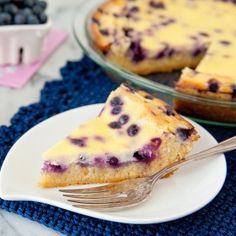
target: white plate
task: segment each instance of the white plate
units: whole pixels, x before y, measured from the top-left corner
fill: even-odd
[[[98,212],[84,209],[74,208],[63,198],[61,193],[56,188],[52,189],[42,189],[37,186],[38,181],[42,164],[41,154],[53,144],[65,136],[77,126],[81,123],[97,115],[102,107],[102,103],[78,108],[59,114],[37,125],[21,137],[10,150],[2,166],[0,180],[0,197],[6,200],[26,200],[42,202],[82,214],[102,219],[119,222],[140,224],[153,223],[158,223],[173,220],[190,214],[200,209],[212,200],[220,190],[223,185],[226,175],[226,162],[223,154],[218,157],[192,163],[180,169],[171,177],[160,181],[156,186],[150,199],[138,206],[125,210],[110,212]],[[199,125],[191,121],[201,136],[200,140],[194,144],[193,153],[211,146],[217,143],[215,139],[203,128]]]

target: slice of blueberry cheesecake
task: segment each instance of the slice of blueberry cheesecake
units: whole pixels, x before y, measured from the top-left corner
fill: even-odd
[[[236,77],[221,76],[221,75],[199,72],[198,70],[194,70],[187,68],[185,68],[182,72],[181,78],[177,81],[176,85],[176,89],[179,91],[187,93],[191,95],[195,95],[214,99],[230,101],[236,101]]]
[[[178,160],[183,159],[192,148],[193,141],[197,140],[199,136],[193,126],[173,110],[164,102],[143,91],[137,90],[127,85],[122,85],[109,95],[104,107],[98,116],[82,124],[64,139],[57,143],[43,154],[44,163],[42,169],[40,181],[40,186],[45,187],[51,187],[81,184],[114,182],[134,178],[149,176],[166,166]]]

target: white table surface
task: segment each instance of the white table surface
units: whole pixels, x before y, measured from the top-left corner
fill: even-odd
[[[50,58],[34,77],[31,81],[27,83],[25,87],[21,89],[12,89],[0,87],[0,125],[10,125],[10,119],[17,111],[19,107],[39,101],[39,93],[45,82],[51,80],[60,79],[59,69],[65,64],[67,60],[78,60],[83,54],[76,44],[71,32],[72,26],[72,20],[77,8],[84,1],[80,0],[68,0],[64,1],[60,0],[48,0],[49,7],[48,9],[48,13],[53,20],[54,28],[66,30],[70,34],[68,39]],[[7,236],[13,236],[17,235],[28,236],[49,236],[60,235],[59,233],[35,222],[33,222],[20,216],[0,210],[0,235]]]

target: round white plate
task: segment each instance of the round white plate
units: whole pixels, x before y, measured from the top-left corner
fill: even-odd
[[[37,186],[38,181],[42,164],[41,154],[53,144],[63,138],[76,127],[81,123],[97,115],[102,107],[102,103],[73,109],[57,115],[37,125],[31,129],[20,138],[10,150],[2,166],[0,178],[0,197],[6,200],[26,200],[42,202],[72,211],[78,213],[102,219],[119,222],[140,224],[153,223],[158,223],[173,220],[190,214],[198,210],[207,204],[215,197],[222,187],[226,176],[226,163],[224,155],[192,163],[178,170],[174,175],[169,178],[161,180],[156,186],[150,199],[138,206],[124,210],[109,212],[101,212],[72,207],[62,196],[57,188],[49,189],[42,189]],[[203,128],[199,125],[191,121],[201,136],[200,140],[196,142],[193,149],[193,153],[212,146],[218,142]]]

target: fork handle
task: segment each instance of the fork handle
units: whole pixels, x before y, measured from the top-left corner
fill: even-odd
[[[182,166],[190,162],[203,159],[222,153],[236,149],[236,136],[233,137],[221,142],[214,146],[205,150],[199,152],[195,154],[189,156],[185,159],[175,162],[168,166],[164,168],[160,171],[154,175],[153,174],[154,179],[154,183],[161,177],[174,170],[177,168]]]

